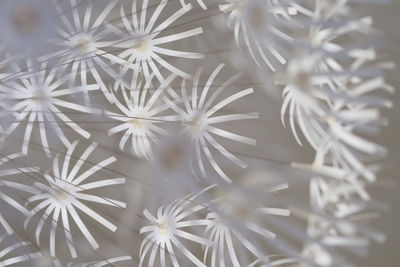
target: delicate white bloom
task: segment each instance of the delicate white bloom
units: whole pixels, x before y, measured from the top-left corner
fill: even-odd
[[[387,150],[383,147],[365,139],[357,135],[353,132],[354,127],[351,124],[343,125],[333,117],[327,117],[327,122],[329,126],[329,130],[327,134],[323,139],[317,151],[315,160],[317,164],[322,164],[326,162],[326,158],[331,159],[334,166],[341,166],[344,168],[348,168],[351,170],[355,170],[368,180],[371,181],[375,180],[375,176],[372,171],[368,170],[364,165],[362,156],[355,153],[362,153],[369,155],[380,157],[384,156]],[[362,123],[362,117],[365,113],[374,112],[374,110],[365,110],[365,112],[361,111],[354,111],[356,117],[357,123]],[[342,114],[352,116],[351,112],[342,111]]]
[[[317,170],[319,166],[328,164],[351,171],[356,171],[369,181],[375,181],[375,175],[372,171],[365,167],[364,163],[367,159],[383,157],[386,153],[385,148],[368,140],[359,134],[363,132],[368,133],[379,127],[383,120],[380,117],[380,113],[378,108],[361,103],[357,103],[357,98],[352,101],[339,97],[330,99],[328,103],[322,103],[317,98],[317,102],[309,96],[300,97],[303,92],[294,90],[286,91],[285,100],[282,110],[282,117],[288,105],[290,105],[290,123],[297,140],[301,142],[296,132],[294,119],[296,119],[304,135],[316,151],[316,154],[312,169]],[[348,89],[348,95],[351,95],[353,92],[377,86],[377,88],[386,86],[382,79],[375,79]]]
[[[84,94],[86,103],[89,104],[89,92],[92,89],[88,85],[88,80],[92,78],[96,81],[106,98],[110,101],[110,92],[104,82],[104,74],[108,74],[111,77],[116,77],[115,71],[111,69],[111,63],[121,64],[132,69],[137,69],[134,65],[129,63],[107,51],[106,49],[119,41],[109,37],[110,32],[106,26],[106,19],[112,10],[118,2],[118,0],[110,0],[106,6],[102,8],[101,13],[94,17],[92,13],[95,6],[95,2],[86,3],[84,8],[77,8],[83,4],[76,0],[70,0],[71,6],[65,9],[70,10],[66,13],[58,2],[55,5],[61,20],[61,26],[56,28],[58,36],[52,40],[48,40],[57,48],[56,52],[46,55],[45,58],[51,59],[55,58],[63,65],[67,65],[72,77],[73,81],[77,82],[78,78],[82,87],[80,91]],[[88,76],[90,73],[92,77]]]
[[[119,101],[114,95],[113,100],[114,105],[120,110],[121,114],[110,112],[105,112],[107,116],[122,123],[108,130],[108,135],[112,135],[120,132],[124,132],[119,144],[119,149],[124,150],[127,141],[131,136],[131,142],[130,147],[136,156],[151,159],[153,158],[152,148],[152,144],[157,143],[157,135],[168,133],[161,127],[163,123],[175,120],[177,116],[162,114],[171,107],[167,104],[158,102],[163,95],[165,90],[175,77],[175,75],[171,75],[164,81],[160,85],[155,91],[152,87],[152,76],[148,81],[144,81],[134,74],[131,83],[127,84],[123,82],[120,84],[123,101]]]
[[[9,266],[16,266],[16,264],[21,264],[22,262],[26,262],[35,259],[42,257],[40,252],[32,252],[33,250],[30,243],[26,241],[22,241],[14,235],[4,234],[0,238],[0,266],[4,267]]]
[[[372,20],[369,16],[359,18],[351,15],[350,1],[336,1],[338,0],[328,1],[313,0],[311,1],[304,1],[303,5],[293,2],[291,3],[296,12],[306,17],[308,19],[302,21],[307,36],[304,38],[298,38],[297,42],[305,44],[308,48],[328,56],[345,50],[346,41],[338,41],[338,38],[349,34],[360,33],[370,33],[372,30]],[[350,42],[354,42],[354,40],[350,40]]]
[[[4,136],[9,137],[20,125],[25,125],[24,137],[22,143],[22,153],[27,154],[33,129],[38,127],[42,146],[47,156],[51,156],[48,138],[50,128],[62,143],[68,148],[71,144],[65,134],[65,130],[59,124],[68,126],[84,138],[89,138],[91,134],[69,118],[64,112],[64,109],[85,113],[94,113],[95,110],[69,101],[68,96],[79,93],[82,89],[81,86],[69,86],[70,76],[58,77],[63,70],[59,68],[48,68],[46,63],[41,63],[41,70],[37,72],[27,72],[15,63],[10,65],[14,71],[19,74],[15,77],[14,75],[8,76],[0,86],[0,100],[5,108],[2,112],[7,114],[11,114],[14,118],[12,122],[8,127],[4,127]],[[98,84],[91,84],[84,87],[88,90],[94,90],[98,89]],[[28,69],[33,69],[29,61],[27,61]]]
[[[215,245],[204,250],[204,262],[209,264],[206,266],[253,266],[259,263],[263,266],[263,264],[269,264],[276,265],[296,262],[295,258],[286,257],[276,260],[270,257],[262,247],[265,243],[277,243],[276,248],[285,249],[281,244],[277,235],[268,229],[268,216],[289,216],[290,212],[288,209],[270,206],[274,205],[272,199],[272,195],[288,188],[288,184],[284,183],[280,184],[269,184],[264,182],[264,184],[255,184],[253,190],[245,189],[242,187],[236,188],[228,186],[227,188],[221,187],[214,188],[215,199],[210,202],[210,208],[212,212],[208,213],[207,218],[209,221],[205,231],[205,236]],[[244,176],[243,184],[248,182],[247,178],[251,178]],[[262,202],[267,202],[264,198],[269,197],[269,205]],[[262,189],[262,191],[254,191],[255,187],[258,190]]]
[[[332,70],[326,67],[324,72],[317,68],[325,66],[324,59],[317,54],[311,54],[309,58],[305,57],[290,62],[287,73],[289,81],[283,92],[284,99],[281,111],[281,118],[284,123],[284,116],[288,115],[291,128],[298,142],[302,144],[296,129],[296,125],[300,126],[301,132],[316,152],[314,166],[330,164],[351,171],[355,170],[371,182],[375,179],[375,174],[366,168],[363,163],[367,160],[382,157],[386,154],[386,149],[362,137],[360,133],[373,133],[386,121],[380,117],[380,107],[390,107],[391,102],[373,95],[374,91],[383,91],[392,92],[393,88],[387,84],[382,77],[362,77],[352,73],[356,70],[363,71],[365,62],[375,59],[373,54],[369,60],[368,51],[358,51],[358,54],[353,51],[354,58],[349,59],[353,62],[347,74],[343,68]]]
[[[301,144],[296,128],[298,124],[305,138],[315,150],[315,157],[312,165],[294,163],[293,166],[315,172],[324,176],[311,179],[310,186],[310,199],[312,214],[306,216],[308,223],[308,234],[311,240],[306,242],[302,253],[317,264],[323,266],[344,266],[348,262],[334,251],[338,248],[345,248],[357,253],[367,248],[370,239],[383,242],[384,236],[357,222],[375,216],[366,211],[369,205],[370,197],[365,187],[367,183],[375,181],[377,169],[365,163],[382,157],[387,153],[385,148],[366,139],[367,135],[378,131],[385,120],[381,118],[380,108],[391,106],[391,102],[374,95],[375,91],[393,91],[392,87],[387,85],[380,72],[385,64],[375,62],[377,57],[375,48],[364,46],[362,36],[367,46],[370,41],[368,34],[372,32],[372,21],[371,17],[353,18],[350,1],[306,1],[309,5],[294,5],[298,13],[309,18],[304,25],[306,38],[299,39],[302,57],[296,58],[289,63],[286,75],[289,79],[283,93],[284,99],[281,112],[282,120],[287,113],[296,140]]]
[[[358,198],[360,187],[356,185],[338,180],[327,180],[317,177],[312,179],[310,183],[311,207],[314,213],[308,216],[309,223],[308,228],[308,233],[310,237],[320,242],[309,242],[304,249],[303,253],[314,260],[318,264],[322,266],[331,266],[344,265],[345,258],[333,254],[335,250],[330,250],[327,248],[338,248],[340,247],[355,251],[366,250],[370,240],[381,242],[385,241],[385,236],[364,225],[363,222],[367,221],[379,215],[375,212],[368,212],[368,203]]]
[[[167,30],[173,23],[192,9],[191,4],[186,5],[164,20],[157,22],[168,1],[161,0],[151,16],[147,16],[148,10],[148,0],[140,1],[133,0],[132,3],[131,21],[128,18],[122,4],[120,9],[122,24],[118,27],[108,25],[111,31],[118,35],[121,41],[112,46],[123,51],[117,56],[133,64],[138,64],[140,70],[148,81],[153,73],[160,82],[164,82],[164,77],[159,69],[164,68],[173,73],[184,78],[191,78],[190,75],[166,61],[163,57],[168,56],[187,59],[195,59],[204,57],[202,54],[198,53],[180,51],[162,47],[167,44],[197,35],[202,33],[202,28],[199,27],[173,34],[167,35]],[[124,76],[130,69],[122,64],[120,76]],[[137,4],[142,3],[141,7],[137,11]]]
[[[295,258],[290,258],[274,259],[274,256],[266,255],[254,241],[252,238],[247,238],[243,232],[255,232],[263,238],[267,238],[272,241],[273,241],[275,234],[257,225],[249,225],[249,229],[239,230],[231,227],[229,222],[225,222],[215,213],[209,213],[206,218],[212,222],[207,225],[206,236],[208,239],[214,242],[214,246],[210,247],[211,253],[207,247],[204,256],[204,262],[206,262],[208,258],[211,258],[211,264],[206,266],[233,266],[237,267],[242,266],[255,266],[258,264],[262,264],[259,266],[268,266],[269,263],[272,266],[276,266],[293,263],[297,261]],[[240,256],[244,254],[244,251],[253,255],[256,260],[253,262],[244,261],[248,256],[241,258]]]
[[[253,59],[260,67],[266,65],[272,71],[277,71],[277,65],[281,65],[286,63],[286,57],[282,44],[291,43],[293,39],[286,32],[287,25],[291,19],[291,15],[294,15],[296,10],[290,6],[292,1],[280,0],[225,0],[226,3],[219,5],[219,8],[222,12],[229,13],[227,20],[228,26],[233,29],[236,43],[240,47],[245,46]]]
[[[57,154],[53,162],[53,171],[44,173],[45,183],[36,182],[35,185],[42,192],[28,199],[28,203],[37,203],[24,223],[26,228],[33,217],[44,210],[35,231],[36,241],[40,244],[39,238],[44,225],[49,217],[52,218],[50,230],[50,252],[51,256],[55,257],[55,235],[57,227],[60,225],[59,220],[61,219],[68,247],[72,257],[77,257],[77,253],[73,243],[72,234],[70,230],[70,222],[69,215],[93,248],[97,249],[99,245],[85,225],[77,211],[78,210],[82,212],[87,216],[113,232],[117,230],[117,226],[89,207],[84,202],[89,202],[112,206],[116,207],[125,208],[126,204],[120,201],[94,195],[89,190],[115,185],[124,184],[126,178],[115,178],[99,180],[83,183],[88,179],[102,169],[116,161],[116,158],[112,156],[96,164],[91,164],[90,168],[83,172],[79,173],[84,163],[87,163],[87,159],[96,147],[98,143],[92,143],[82,154],[76,161],[74,166],[70,169],[70,164],[71,158],[74,158],[73,153],[79,141],[75,141],[68,150],[65,155],[63,164],[61,170],[59,167],[59,160],[60,154]]]
[[[320,139],[320,135],[318,117],[326,115],[326,111],[321,106],[321,101],[325,100],[325,95],[320,92],[318,87],[319,83],[313,74],[313,69],[318,59],[314,56],[304,57],[292,59],[289,63],[286,73],[287,81],[282,81],[287,84],[283,90],[283,101],[281,111],[281,119],[284,126],[285,126],[285,116],[288,115],[291,129],[298,143],[302,146],[302,143],[296,129],[296,124],[299,126],[303,134],[315,150],[318,146],[318,143]]]
[[[168,91],[176,98],[174,102],[165,97],[165,101],[170,104],[171,108],[177,112],[181,119],[183,126],[182,132],[187,135],[193,140],[197,159],[195,164],[201,172],[202,176],[206,177],[206,170],[203,161],[203,155],[205,155],[208,161],[221,178],[229,182],[230,179],[219,166],[210,150],[209,145],[223,156],[232,161],[242,168],[246,168],[246,164],[221,145],[212,135],[218,136],[235,141],[255,146],[256,140],[236,134],[222,129],[216,126],[220,123],[232,121],[238,121],[248,119],[254,119],[258,118],[258,113],[233,114],[217,115],[215,114],[229,104],[237,100],[254,92],[253,88],[249,88],[238,92],[227,97],[216,103],[215,102],[218,96],[236,80],[239,78],[240,74],[235,75],[220,85],[213,85],[214,80],[225,64],[220,64],[212,73],[204,85],[199,84],[199,80],[202,72],[202,67],[196,72],[191,92],[191,97],[186,91],[186,81],[182,79],[181,92],[182,96],[178,96],[173,90]],[[182,108],[177,104],[183,102]]]
[[[209,187],[199,192],[190,194],[183,198],[176,200],[165,206],[161,206],[157,211],[157,215],[153,216],[146,208],[143,213],[152,225],[145,226],[140,229],[140,234],[146,234],[140,247],[140,262],[139,266],[154,266],[157,254],[159,253],[160,265],[162,267],[170,266],[169,261],[175,266],[180,266],[180,262],[185,262],[186,260],[179,261],[179,256],[183,256],[193,264],[197,266],[206,266],[193,253],[181,240],[186,240],[205,246],[210,246],[212,243],[206,239],[192,233],[190,229],[194,228],[205,227],[209,222],[204,219],[197,219],[194,215],[207,207],[195,199]]]
[[[322,124],[326,117],[332,117],[332,107],[337,110],[348,107],[350,99],[352,105],[362,100],[355,99],[370,90],[368,84],[365,88],[362,75],[363,65],[376,59],[376,54],[373,48],[363,49],[350,49],[346,50],[346,46],[353,47],[355,42],[350,38],[350,43],[344,43],[337,40],[346,39],[352,34],[368,33],[371,27],[372,21],[370,17],[364,17],[360,19],[351,19],[348,1],[308,1],[309,9],[294,2],[292,4],[299,14],[305,15],[309,20],[302,21],[306,30],[305,37],[298,38],[299,47],[294,47],[296,52],[301,54],[301,57],[296,56],[289,62],[287,70],[282,76],[290,78],[282,82],[286,85],[283,92],[284,100],[281,113],[282,119],[288,113],[291,127],[298,143],[302,144],[294,125],[298,125],[307,140],[317,151],[327,134]],[[357,90],[357,96],[353,94],[353,87],[362,87]],[[381,87],[389,87],[382,82]],[[363,103],[359,106],[363,107]]]

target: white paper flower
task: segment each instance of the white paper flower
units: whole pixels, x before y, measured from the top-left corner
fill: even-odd
[[[200,85],[199,80],[203,69],[199,69],[196,74],[191,91],[191,96],[186,91],[186,81],[182,80],[181,91],[182,96],[179,96],[171,90],[170,91],[175,97],[175,102],[165,97],[165,101],[170,104],[171,108],[180,116],[183,128],[183,133],[191,137],[194,143],[195,151],[197,159],[195,163],[203,176],[206,177],[206,172],[203,160],[203,155],[222,179],[229,182],[230,179],[219,166],[210,150],[210,146],[217,151],[223,156],[232,161],[240,167],[245,168],[246,164],[221,145],[213,136],[214,135],[235,141],[255,146],[256,140],[246,137],[224,130],[217,126],[219,123],[249,119],[254,119],[258,118],[258,113],[233,114],[215,115],[223,108],[233,102],[254,92],[253,88],[249,88],[238,92],[215,103],[218,96],[236,80],[239,78],[240,74],[235,75],[220,85],[213,85],[214,80],[225,64],[220,64],[212,73],[205,84]],[[177,103],[183,102],[183,108]]]
[[[112,38],[106,24],[107,17],[118,2],[118,0],[110,0],[105,7],[97,5],[93,2],[83,4],[75,0],[71,0],[71,6],[65,8],[69,12],[66,12],[59,3],[55,4],[61,20],[61,26],[56,28],[58,36],[48,41],[55,45],[56,51],[45,56],[45,58],[52,59],[56,59],[57,64],[67,65],[72,77],[73,81],[79,81],[82,86],[81,92],[84,93],[86,104],[89,104],[89,94],[88,79],[94,79],[106,97],[110,102],[111,97],[109,89],[104,82],[106,74],[110,77],[116,77],[115,71],[111,68],[111,64],[122,64],[128,68],[137,69],[134,65],[129,63],[109,52],[107,48],[120,41],[119,39]],[[102,8],[101,13],[96,16],[92,14],[94,8]]]
[[[205,227],[209,222],[204,219],[192,218],[196,213],[201,211],[207,207],[194,199],[210,188],[206,188],[200,192],[190,194],[183,198],[176,200],[165,206],[161,206],[157,211],[157,215],[153,216],[146,208],[143,213],[152,225],[145,226],[140,229],[140,234],[147,234],[140,247],[140,262],[139,266],[154,266],[157,254],[159,254],[160,266],[164,267],[169,266],[169,261],[175,266],[179,266],[187,260],[180,260],[179,256],[183,256],[193,264],[197,266],[206,266],[193,253],[182,240],[186,240],[199,244],[203,246],[210,246],[211,242],[204,238],[196,235],[191,232],[191,228]]]
[[[308,18],[303,21],[307,36],[298,40],[297,52],[302,54],[302,58],[296,58],[290,62],[286,73],[289,80],[284,90],[284,102],[282,108],[282,120],[288,115],[292,130],[298,142],[301,143],[295,127],[298,126],[306,139],[315,151],[314,161],[311,165],[294,163],[294,167],[314,172],[323,177],[312,177],[310,184],[310,199],[312,214],[307,214],[309,240],[305,243],[303,254],[318,265],[325,266],[343,266],[348,264],[345,258],[337,252],[338,248],[359,252],[365,251],[370,240],[383,241],[383,236],[359,222],[374,216],[367,211],[371,199],[366,189],[367,185],[376,180],[377,167],[368,163],[383,157],[387,153],[385,148],[369,140],[369,135],[376,133],[385,122],[381,115],[382,108],[391,106],[391,102],[381,97],[378,91],[392,92],[393,88],[387,84],[381,74],[381,70],[390,64],[378,62],[376,49],[370,44],[371,40],[370,35],[373,31],[371,17],[352,17],[355,5],[349,1],[309,1],[303,6],[295,6],[298,13]]]
[[[56,239],[55,235],[57,227],[61,225],[64,230],[67,244],[72,257],[77,257],[77,253],[73,243],[72,234],[70,228],[70,217],[94,249],[98,249],[99,245],[85,225],[77,211],[78,210],[111,231],[115,232],[118,227],[84,203],[89,202],[112,206],[122,208],[126,208],[126,203],[119,201],[94,195],[89,190],[115,185],[124,184],[126,178],[115,178],[100,180],[95,180],[85,183],[86,180],[92,178],[99,171],[116,161],[116,158],[112,156],[96,164],[91,164],[90,168],[83,172],[79,173],[81,169],[87,161],[87,159],[96,147],[98,143],[92,143],[76,161],[72,168],[69,167],[71,158],[74,158],[73,153],[78,143],[76,140],[68,150],[64,158],[63,164],[61,170],[59,167],[59,161],[60,153],[56,156],[53,162],[53,169],[52,173],[46,172],[44,176],[46,183],[35,182],[35,187],[41,190],[41,193],[34,196],[28,199],[28,203],[37,203],[26,220],[25,227],[27,227],[32,218],[38,213],[42,213],[40,221],[36,227],[35,234],[37,243],[40,244],[39,238],[47,219],[52,218],[50,227],[50,253],[54,258],[55,254]]]
[[[298,126],[305,138],[317,153],[312,167],[315,171],[319,166],[330,164],[334,167],[356,171],[369,181],[375,181],[375,174],[367,168],[364,163],[371,159],[381,158],[387,153],[385,148],[368,140],[365,134],[370,134],[378,131],[385,121],[380,112],[382,108],[391,106],[391,102],[378,96],[378,91],[392,92],[393,88],[385,82],[384,77],[369,75],[357,76],[357,72],[369,72],[369,69],[376,69],[375,65],[371,64],[375,58],[373,51],[354,51],[349,59],[351,63],[348,71],[344,68],[331,69],[326,66],[325,59],[316,53],[289,62],[287,74],[289,82],[283,91],[284,100],[282,105],[281,114],[282,122],[288,116],[292,131],[298,143],[303,144],[296,128]],[[363,66],[369,62],[369,66]],[[325,71],[318,69],[323,67]]]
[[[5,108],[4,113],[11,114],[14,118],[12,122],[4,131],[4,136],[10,136],[19,126],[24,125],[24,137],[22,141],[22,153],[27,154],[32,133],[34,128],[39,130],[41,142],[43,148],[47,156],[51,156],[51,153],[48,140],[49,130],[51,129],[59,140],[68,148],[71,144],[66,136],[63,127],[64,125],[69,127],[84,138],[89,138],[91,134],[69,118],[64,111],[64,109],[77,112],[88,113],[95,113],[96,111],[91,108],[71,102],[68,96],[81,92],[83,87],[69,85],[70,80],[70,76],[58,77],[63,70],[59,68],[50,68],[46,63],[42,63],[40,72],[27,72],[16,64],[11,64],[12,69],[19,74],[15,75],[9,75],[0,86],[0,100],[4,105]],[[86,90],[95,90],[99,88],[97,84],[85,85]],[[30,61],[26,61],[29,70],[33,69]]]
[[[322,105],[321,102],[325,100],[326,96],[319,88],[320,83],[317,76],[314,72],[314,66],[318,63],[319,57],[315,55],[308,55],[308,57],[305,56],[293,59],[289,62],[286,73],[287,84],[283,90],[283,101],[281,111],[281,119],[284,126],[285,126],[285,119],[287,115],[290,124],[291,130],[297,141],[301,146],[302,143],[297,131],[296,125],[300,127],[301,131],[307,140],[314,149],[317,149],[321,138],[321,132],[319,128],[319,118],[327,114]]]
[[[382,242],[386,239],[384,235],[365,225],[366,222],[375,217],[380,215],[376,212],[368,210],[369,206],[368,202],[359,198],[360,189],[359,185],[341,181],[336,179],[327,180],[319,177],[315,177],[310,181],[311,208],[314,213],[308,216],[308,235],[319,242],[308,242],[302,253],[316,262],[318,264],[322,266],[329,266],[344,265],[348,264],[345,258],[337,253],[337,249],[340,248],[356,251],[365,252],[371,240],[378,242]]]
[[[225,0],[225,3],[219,5],[219,9],[225,13],[229,13],[227,20],[228,25],[234,32],[235,41],[239,47],[245,47],[249,52],[253,60],[261,67],[265,65],[273,72],[277,71],[277,66],[285,64],[287,60],[282,44],[291,43],[293,39],[286,33],[288,24],[291,19],[291,15],[295,14],[295,9],[291,7],[292,1],[280,0],[254,0],[250,1],[242,0]],[[291,27],[295,27],[294,23]]]
[[[293,47],[294,51],[301,56],[295,54],[289,62],[286,72],[283,74],[285,87],[283,91],[284,98],[281,115],[284,122],[284,116],[288,115],[292,131],[298,143],[302,145],[296,129],[296,123],[300,128],[302,133],[315,150],[319,148],[327,134],[322,121],[332,115],[331,108],[337,106],[346,107],[362,100],[355,98],[361,96],[363,90],[369,88],[363,86],[365,73],[369,72],[368,67],[364,71],[364,66],[376,59],[376,51],[372,48],[365,49],[351,48],[359,45],[350,36],[363,34],[367,36],[371,29],[372,21],[371,17],[353,18],[350,13],[350,7],[347,1],[309,1],[303,6],[293,2],[292,4],[299,14],[303,15],[307,18],[301,21],[305,30],[304,37],[298,38],[297,45]],[[358,91],[357,97],[351,93],[353,86],[365,87]],[[380,86],[387,88],[383,81]],[[363,107],[364,103],[359,106]]]
[[[163,95],[165,90],[176,76],[171,74],[155,91],[153,88],[152,76],[147,82],[140,78],[134,73],[132,80],[129,84],[124,83],[120,84],[123,101],[113,97],[113,103],[119,109],[122,114],[110,112],[106,112],[106,116],[122,123],[108,130],[108,135],[112,135],[120,132],[124,132],[123,136],[120,141],[119,146],[120,150],[125,150],[126,143],[130,137],[132,142],[129,146],[136,156],[151,159],[153,158],[152,145],[157,142],[157,135],[162,134],[166,135],[167,131],[162,128],[163,123],[176,120],[178,116],[170,115],[163,115],[170,107],[169,105],[158,101]]]
[[[164,77],[161,73],[161,68],[165,68],[172,73],[185,78],[191,78],[189,74],[171,64],[164,59],[164,56],[188,59],[204,58],[202,54],[198,53],[175,50],[163,47],[164,45],[200,34],[202,33],[202,28],[200,27],[168,35],[168,27],[172,27],[173,23],[192,9],[191,4],[186,5],[162,21],[159,20],[160,15],[169,1],[161,0],[151,16],[148,14],[148,0],[141,1],[142,5],[138,11],[138,1],[132,1],[131,21],[128,18],[122,4],[120,9],[121,17],[123,23],[119,27],[109,26],[110,29],[118,35],[121,41],[112,46],[123,51],[117,56],[133,64],[138,64],[140,69],[144,74],[147,81],[153,73],[160,82],[164,82]],[[120,75],[123,76],[128,72],[129,68],[122,66]]]
[[[277,244],[275,249],[282,250],[286,249],[281,245],[276,233],[272,232],[268,226],[268,218],[272,216],[281,216],[285,217],[290,215],[290,210],[276,206],[276,200],[272,201],[272,195],[280,191],[287,189],[288,184],[284,183],[272,184],[265,183],[265,178],[263,183],[258,183],[253,185],[254,189],[228,186],[224,188],[224,185],[214,188],[214,192],[215,198],[210,202],[209,206],[211,210],[206,217],[209,221],[204,234],[214,245],[204,250],[204,262],[213,267],[218,266],[252,266],[251,263],[255,265],[258,263],[262,266],[275,263],[276,265],[296,262],[297,258],[289,257],[290,253],[282,253],[283,257],[275,261],[274,256],[270,257],[270,254],[274,254],[262,247],[268,244]],[[243,177],[242,185],[249,182],[250,176]],[[268,204],[264,197],[271,199]],[[267,247],[275,247],[270,245]]]

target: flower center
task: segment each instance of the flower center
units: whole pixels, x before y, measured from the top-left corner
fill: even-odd
[[[35,90],[32,95],[32,102],[37,105],[42,105],[44,101],[45,97],[45,96],[42,90]]]
[[[298,86],[298,88],[302,89],[306,89],[310,84],[310,80],[311,78],[309,73],[305,71],[301,71],[296,75],[294,83]]]
[[[134,49],[141,53],[144,53],[148,50],[149,46],[147,40],[143,39],[141,39],[137,41],[133,46]]]
[[[70,193],[70,189],[69,191],[68,187],[59,187],[55,189],[55,191],[54,195],[57,200],[61,202],[65,201],[69,197]]]
[[[89,43],[86,39],[80,38],[79,40],[78,38],[77,45],[79,50],[83,53],[87,53],[89,48]]]
[[[31,35],[37,30],[39,23],[37,14],[30,8],[26,6],[21,4],[15,9],[14,14],[13,22],[16,28],[22,33],[27,35]]]
[[[224,215],[229,217],[240,218],[245,218],[250,219],[251,214],[248,205],[246,205],[246,200],[240,195],[232,193],[222,192],[217,192],[217,195],[219,199],[220,197],[219,206],[220,212]]]
[[[199,132],[204,126],[204,124],[203,117],[199,114],[195,115],[194,115],[191,120],[187,123],[191,128],[194,131]]]
[[[315,47],[317,47],[321,45],[321,41],[322,41],[320,37],[320,30],[318,29],[312,28],[314,29],[311,29],[309,34],[307,38],[306,37],[306,42],[307,40],[309,44]]]
[[[129,121],[134,127],[134,128],[138,130],[143,128],[144,124],[145,124],[145,120],[142,118],[140,117],[142,116],[137,116],[137,117]]]
[[[167,221],[163,221],[162,223],[158,224],[158,234],[163,235],[167,235],[169,231],[169,225]]]
[[[336,121],[335,117],[329,115],[325,115],[327,116],[322,117],[322,120],[327,123],[330,128],[335,128],[333,127],[337,126],[337,119]]]
[[[255,5],[253,5],[249,7],[248,15],[249,17],[249,22],[252,27],[256,30],[260,30],[264,29],[267,22],[267,17],[262,7]]]
[[[202,126],[202,118],[200,116],[196,116],[192,122],[192,127],[197,130],[201,130],[200,129]]]
[[[184,159],[184,154],[182,150],[179,146],[173,146],[166,151],[163,158],[163,162],[166,167],[171,170],[177,169],[179,165],[181,165]]]

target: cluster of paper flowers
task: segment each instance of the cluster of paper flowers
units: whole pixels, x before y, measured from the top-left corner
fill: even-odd
[[[386,237],[366,224],[380,210],[366,188],[376,181],[380,166],[377,162],[385,156],[387,149],[371,141],[386,123],[380,111],[393,105],[386,97],[394,89],[384,81],[384,71],[394,66],[380,56],[377,42],[383,35],[373,27],[372,17],[362,12],[363,8],[377,3],[366,0],[113,0],[4,0],[0,2],[0,225],[0,266],[18,264],[28,266],[347,266],[355,255],[364,254],[370,241],[383,242]],[[289,125],[297,144],[304,145],[304,158],[292,157],[291,151],[300,151],[290,139],[268,138],[275,131],[284,136],[289,132],[274,121]]]

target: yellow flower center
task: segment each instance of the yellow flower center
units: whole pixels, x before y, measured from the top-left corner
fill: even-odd
[[[158,224],[158,233],[161,235],[167,235],[169,231],[169,225],[167,221],[163,221],[162,223]]]
[[[139,52],[141,53],[145,53],[147,50],[149,46],[147,41],[145,39],[141,39],[137,41],[133,47],[135,49]]]
[[[336,124],[337,126],[337,121],[333,116],[327,115],[323,117],[322,116],[322,120],[326,122],[329,126],[331,128],[333,128]]]
[[[194,116],[192,120],[188,123],[192,128],[192,129],[196,131],[200,131],[203,125],[203,121],[201,116],[197,115],[195,116]]]
[[[66,187],[59,187],[55,189],[55,193],[54,195],[57,200],[61,202],[66,200],[69,197],[70,193],[69,189]]]
[[[43,92],[40,90],[35,90],[32,95],[32,102],[37,105],[41,105],[43,103],[44,97]]]
[[[145,121],[141,116],[137,116],[137,117],[129,121],[134,127],[136,129],[142,129],[145,123]]]
[[[85,39],[82,38],[77,41],[78,47],[79,50],[83,53],[84,53],[88,52],[89,46],[89,42]]]

